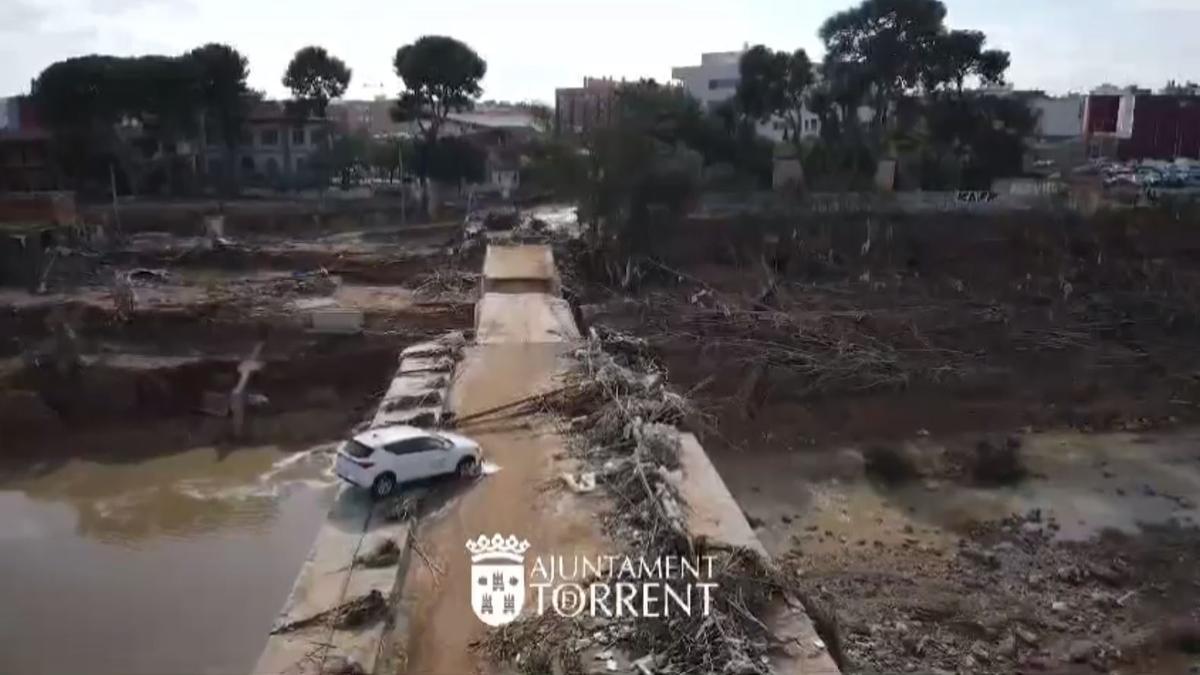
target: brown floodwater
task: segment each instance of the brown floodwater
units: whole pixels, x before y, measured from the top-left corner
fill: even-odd
[[[297,454],[267,446],[231,449],[199,448],[137,462],[103,463],[74,460],[45,469],[27,466],[20,476],[0,479],[0,673],[104,673],[138,675],[246,673],[250,670],[306,556],[334,493],[328,471],[328,446]]]

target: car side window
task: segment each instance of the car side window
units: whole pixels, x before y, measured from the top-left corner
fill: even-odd
[[[386,449],[390,452],[397,455],[413,454],[423,452],[447,449],[449,443],[441,439],[433,437],[419,437],[396,442],[388,445]]]
[[[391,454],[400,455],[412,454],[425,451],[424,439],[418,438],[413,439],[409,439],[392,443],[385,447]]]
[[[442,439],[435,437],[426,437],[419,439],[414,439],[420,442],[421,450],[419,451],[438,451],[446,449],[449,444]]]

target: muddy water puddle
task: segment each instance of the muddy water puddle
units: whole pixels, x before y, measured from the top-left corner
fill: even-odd
[[[884,486],[867,479],[862,470],[861,454],[857,448],[796,450],[780,452],[718,453],[712,458],[766,546],[775,553],[787,552],[799,536],[810,553],[833,552],[848,546],[909,545],[939,549],[953,544],[972,524],[1039,510],[1056,540],[1084,541],[1109,528],[1135,534],[1142,525],[1175,522],[1185,525],[1200,525],[1200,431],[1153,435],[1053,433],[1023,435],[1022,455],[1031,476],[1013,486],[985,487],[944,480],[918,478],[901,485]],[[921,441],[926,450],[937,451],[936,443]]]
[[[0,477],[0,626],[0,673],[245,673],[253,666],[266,634],[285,599],[334,494],[327,445],[296,454],[270,446],[235,448],[198,448],[137,462],[105,463],[73,460],[42,469],[32,462]]]

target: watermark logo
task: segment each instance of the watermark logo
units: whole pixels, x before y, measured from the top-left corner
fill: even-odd
[[[709,616],[718,584],[713,581],[713,556],[687,557],[672,555],[651,559],[618,555],[572,555],[548,554],[533,557],[527,584],[525,554],[532,545],[527,541],[497,533],[489,537],[483,534],[465,544],[471,555],[471,603],[476,616],[487,625],[498,627],[514,621],[525,607],[527,587],[534,591],[531,610],[539,616],[550,612],[567,617],[576,617],[584,613],[595,618],[618,619],[629,617],[652,618],[669,618],[673,616]]]
[[[466,543],[466,547],[471,554],[471,601],[473,610],[479,619],[486,624],[495,627],[502,626],[516,619],[524,607],[525,595],[525,578],[524,553],[530,548],[530,544],[511,535],[506,538],[498,533],[489,538],[485,534]]]

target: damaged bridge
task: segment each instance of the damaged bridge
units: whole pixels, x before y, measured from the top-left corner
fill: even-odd
[[[582,462],[570,453],[564,432],[549,416],[488,414],[560,387],[572,353],[583,341],[561,290],[550,247],[538,245],[488,247],[477,307],[473,342],[454,335],[404,350],[396,376],[369,425],[404,423],[439,424],[462,419],[459,429],[481,443],[488,466],[484,476],[468,484],[438,484],[407,489],[398,502],[371,503],[363,490],[341,489],[256,667],[255,673],[301,675],[336,672],[451,674],[492,671],[494,653],[482,647],[494,631],[476,618],[471,601],[471,558],[464,544],[482,535],[510,534],[531,544],[526,557],[570,552],[580,556],[598,556],[626,550],[602,524],[614,505],[603,490],[583,489],[563,477],[580,475]],[[749,550],[766,559],[764,549],[694,435],[683,432],[673,478],[687,536],[713,550]],[[774,637],[770,668],[776,673],[836,673],[837,668],[799,603],[779,601],[755,619],[769,627]],[[600,669],[652,672],[645,659],[620,664],[613,656],[594,661]]]

